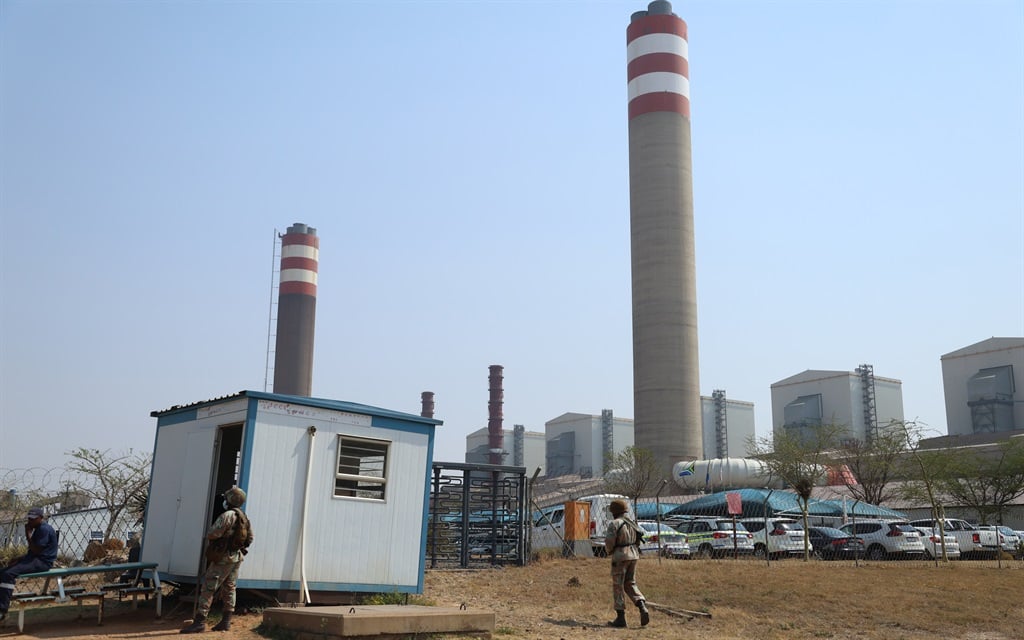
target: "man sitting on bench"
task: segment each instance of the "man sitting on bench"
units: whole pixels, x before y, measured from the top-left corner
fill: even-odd
[[[29,551],[0,572],[0,621],[6,617],[16,578],[22,574],[46,571],[52,568],[57,556],[58,538],[54,529],[43,521],[43,510],[37,506],[28,510],[25,533]]]

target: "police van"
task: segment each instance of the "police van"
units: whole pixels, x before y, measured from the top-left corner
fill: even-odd
[[[750,555],[754,553],[753,535],[747,531],[741,522],[735,522],[735,530],[732,518],[696,517],[670,523],[676,530],[686,535],[693,556],[700,558],[725,557],[732,555]]]
[[[585,502],[589,504],[589,535],[592,551],[595,556],[605,556],[604,537],[608,524],[614,519],[609,510],[609,506],[613,500],[621,500],[627,504],[627,517],[635,521],[635,516],[630,501],[626,496],[615,494],[599,494],[577,498],[574,502]],[[531,538],[531,549],[535,551],[552,548],[557,549],[562,548],[565,534],[565,524],[566,516],[564,503],[547,507],[534,514]]]

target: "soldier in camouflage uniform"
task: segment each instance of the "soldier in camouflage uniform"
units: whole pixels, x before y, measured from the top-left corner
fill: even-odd
[[[635,576],[639,552],[638,544],[640,527],[626,516],[627,506],[623,500],[613,500],[608,507],[614,519],[608,525],[605,536],[605,548],[611,559],[611,570],[614,604],[617,616],[615,620],[608,623],[612,627],[626,627],[625,612],[625,599],[627,595],[639,610],[642,627],[649,623],[649,615],[644,596],[637,587]]]
[[[220,622],[213,627],[214,631],[228,631],[236,602],[236,581],[241,563],[252,541],[252,529],[245,514],[238,509],[246,500],[246,493],[235,485],[225,493],[224,511],[215,521],[206,535],[208,542],[206,557],[208,563],[198,603],[198,611],[193,623],[189,626],[182,629],[180,633],[196,633],[205,631],[205,620],[210,610],[214,598],[220,589],[223,606],[223,616]],[[230,543],[236,535],[236,529],[242,525],[249,532],[241,546]]]

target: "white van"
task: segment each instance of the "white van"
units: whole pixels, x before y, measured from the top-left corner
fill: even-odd
[[[587,502],[590,506],[589,535],[594,556],[605,556],[604,537],[608,523],[613,519],[608,508],[612,500],[623,500],[627,506],[627,517],[635,521],[632,505],[626,496],[615,494],[600,494],[576,498],[575,502]],[[564,503],[543,508],[534,518],[531,542],[531,547],[534,551],[550,548],[562,548],[565,531],[565,520]]]

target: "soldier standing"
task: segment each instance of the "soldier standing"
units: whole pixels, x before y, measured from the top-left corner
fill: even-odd
[[[197,633],[205,631],[205,621],[215,596],[220,588],[223,607],[223,616],[220,622],[213,627],[214,631],[228,631],[236,602],[236,582],[240,566],[253,540],[252,528],[247,516],[239,509],[246,500],[246,493],[236,485],[224,493],[224,511],[215,521],[206,535],[208,542],[206,554],[207,566],[198,605],[198,612],[192,624],[179,633]]]
[[[608,525],[605,536],[605,548],[611,559],[611,570],[614,605],[617,615],[616,619],[608,623],[612,627],[626,627],[625,612],[625,599],[627,595],[639,610],[641,625],[646,626],[649,622],[649,614],[643,594],[638,589],[635,576],[637,562],[639,558],[638,542],[640,538],[641,528],[626,516],[627,506],[623,500],[613,500],[608,507],[614,519]]]

